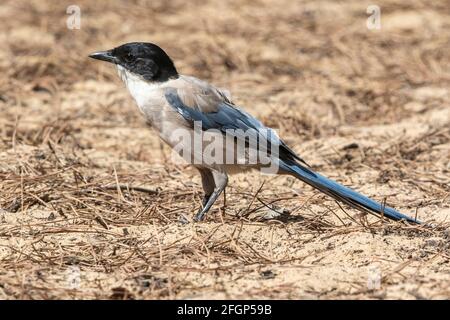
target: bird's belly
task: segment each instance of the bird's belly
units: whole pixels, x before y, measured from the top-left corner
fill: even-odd
[[[174,125],[174,121],[169,121],[159,132],[162,140],[172,147],[172,151],[171,160],[177,163],[187,163],[195,166],[207,168],[230,174],[240,173],[255,168],[261,168],[262,165],[258,158],[246,151],[237,150],[236,145],[227,144],[226,138],[219,132],[202,131],[198,132],[188,127],[178,125]]]

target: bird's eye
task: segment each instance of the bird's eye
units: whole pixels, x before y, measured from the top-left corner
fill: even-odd
[[[122,60],[127,63],[131,62],[133,60],[132,58],[132,54],[128,52],[128,53],[122,55]]]

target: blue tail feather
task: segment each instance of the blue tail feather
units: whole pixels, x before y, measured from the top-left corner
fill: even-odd
[[[280,163],[280,168],[284,171],[291,174],[301,180],[326,194],[355,208],[364,211],[369,211],[379,215],[383,215],[393,220],[405,220],[409,222],[420,223],[419,221],[400,213],[394,209],[386,206],[383,207],[381,204],[361,194],[323,176],[299,164],[292,161]]]

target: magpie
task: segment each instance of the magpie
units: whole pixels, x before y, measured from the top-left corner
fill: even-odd
[[[118,73],[147,122],[159,133],[160,138],[168,144],[199,171],[205,195],[201,207],[193,219],[200,222],[228,184],[228,175],[252,169],[276,168],[275,173],[293,176],[333,198],[363,212],[385,217],[395,220],[402,220],[414,223],[421,222],[377,202],[316,172],[284,142],[278,136],[275,131],[265,126],[257,119],[237,106],[233,102],[229,93],[195,77],[179,74],[172,60],[163,49],[152,43],[135,42],[124,44],[110,50],[92,53],[89,57],[111,63],[117,67]],[[193,142],[197,131],[206,136],[207,144]],[[257,157],[249,158],[253,151],[257,151]]]

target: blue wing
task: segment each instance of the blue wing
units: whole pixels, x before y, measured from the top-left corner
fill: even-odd
[[[265,127],[262,123],[252,116],[244,111],[237,108],[230,102],[226,99],[211,99],[216,105],[212,109],[215,111],[206,112],[202,112],[201,106],[190,107],[183,102],[176,88],[167,88],[165,91],[165,97],[169,104],[187,121],[192,124],[197,121],[201,122],[203,130],[214,129],[219,130],[225,134],[229,129],[236,130],[240,129],[248,134],[242,139],[248,139],[250,135],[257,139],[266,139],[266,144],[269,151],[273,149],[272,145],[278,148],[278,157],[283,160],[297,160],[307,165],[306,162],[297,155],[284,143],[272,129]],[[236,136],[239,140],[240,137],[238,133]],[[208,106],[210,110],[212,106]]]

